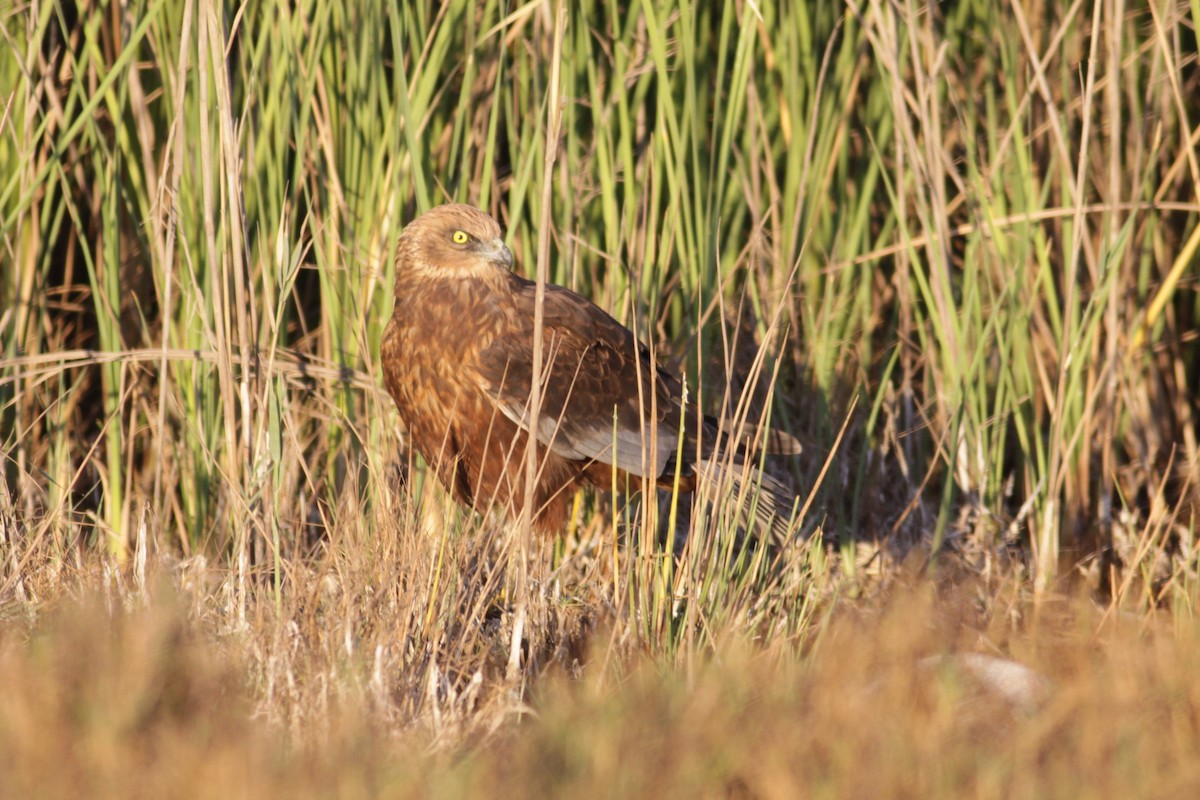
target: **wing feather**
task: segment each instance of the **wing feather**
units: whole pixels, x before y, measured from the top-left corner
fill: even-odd
[[[641,476],[654,464],[655,477],[662,473],[675,449],[679,427],[681,388],[670,374],[654,368],[648,352],[624,326],[580,296],[561,287],[547,286],[544,309],[542,407],[538,416],[536,440],[566,459],[602,462]],[[529,428],[529,401],[532,385],[532,359],[534,284],[514,276],[517,283],[510,335],[498,338],[480,353],[477,374],[481,387],[507,418],[528,432]]]

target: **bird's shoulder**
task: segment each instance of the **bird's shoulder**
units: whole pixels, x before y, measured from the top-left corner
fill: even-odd
[[[543,327],[549,336],[559,341],[558,347],[598,348],[633,357],[641,346],[631,331],[598,306],[583,296],[565,287],[554,284],[546,284],[543,309]],[[536,301],[536,283],[515,275],[509,289],[511,307],[532,340]]]
[[[679,394],[678,380],[652,358],[651,353],[630,330],[589,300],[565,287],[548,284],[545,291],[543,319],[543,368],[547,374],[545,389],[550,407],[563,406],[569,394],[581,403],[583,398],[594,398],[604,409],[604,419],[611,419],[612,404],[637,404],[642,398],[638,383],[653,385],[664,411]],[[495,338],[479,355],[479,373],[485,384],[495,390],[499,387],[517,399],[528,396],[532,375],[532,356],[536,287],[534,282],[515,276],[509,290],[508,305],[512,334]]]

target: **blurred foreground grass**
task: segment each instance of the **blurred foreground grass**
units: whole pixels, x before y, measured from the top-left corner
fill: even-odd
[[[1198,3],[864,2],[570,3],[561,67],[563,123],[554,174],[544,175],[553,7],[546,3],[130,3],[18,3],[0,10],[0,587],[6,688],[0,726],[9,794],[67,794],[99,775],[99,792],[124,795],[143,777],[148,796],[245,786],[245,793],[541,793],[1056,795],[1177,792],[1196,785],[1198,604],[1196,388],[1200,381],[1196,266],[1200,210]],[[739,553],[723,520],[696,515],[678,562],[649,534],[657,504],[582,496],[571,534],[532,553],[520,674],[510,678],[512,532],[459,512],[408,454],[374,362],[390,302],[392,244],[405,221],[436,202],[471,201],[502,220],[521,268],[532,274],[545,181],[552,188],[550,274],[623,319],[687,376],[711,412],[769,419],[804,440],[804,458],[770,466],[812,502],[803,526],[814,535],[781,553]],[[1054,686],[1037,705],[1019,708],[971,685],[954,653],[1022,659]],[[897,602],[892,586],[917,581],[919,599]]]
[[[967,612],[970,596],[899,591],[884,613],[845,609],[828,622],[816,652],[802,657],[785,642],[717,642],[710,655],[679,671],[599,637],[582,678],[557,669],[541,677],[524,703],[477,686],[457,692],[443,676],[413,688],[386,656],[382,668],[280,626],[258,625],[248,633],[219,635],[180,598],[153,593],[146,608],[104,610],[115,598],[96,591],[32,623],[8,622],[0,636],[5,691],[0,696],[0,793],[15,797],[331,797],[908,797],[1187,797],[1200,783],[1200,686],[1200,633],[1193,622],[1176,631],[1168,624],[1101,618],[1087,603],[1061,603],[1018,632],[1004,619],[985,620]],[[1013,699],[949,653],[980,649],[1013,654],[1042,675],[1026,697]],[[396,713],[413,690],[425,695],[420,715]]]

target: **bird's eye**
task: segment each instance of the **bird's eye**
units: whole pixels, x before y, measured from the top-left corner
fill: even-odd
[[[456,230],[452,235],[452,241],[457,244],[462,245],[467,243],[470,238],[468,234],[461,230]]]

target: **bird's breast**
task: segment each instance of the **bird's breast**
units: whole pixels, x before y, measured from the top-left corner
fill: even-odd
[[[385,333],[385,367],[389,370],[388,381],[410,397],[410,402],[445,402],[474,384],[467,376],[479,364],[480,354],[504,334],[506,319],[495,292],[473,281],[448,280],[444,281],[416,281],[398,288],[393,316]]]
[[[387,385],[415,447],[430,463],[439,463],[448,458],[467,458],[468,470],[479,468],[470,451],[471,443],[487,441],[494,435],[496,408],[479,383],[477,371],[481,353],[503,334],[506,321],[495,297],[466,285],[431,283],[398,289],[393,316],[386,329],[380,352]],[[458,473],[442,475],[444,481],[464,497],[471,494],[456,484]]]

